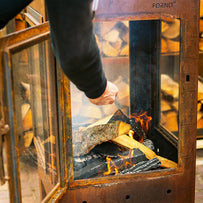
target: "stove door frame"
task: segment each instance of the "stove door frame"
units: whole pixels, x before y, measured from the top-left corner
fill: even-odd
[[[4,97],[0,97],[2,106],[1,111],[1,115],[9,125],[10,130],[5,136],[5,140],[7,152],[6,154],[8,177],[6,180],[9,180],[9,186],[10,202],[22,202],[22,196],[21,192],[19,160],[18,143],[19,143],[17,131],[16,120],[16,115],[14,105],[14,94],[12,72],[12,64],[11,59],[13,54],[26,48],[30,47],[51,38],[50,37],[49,25],[47,21],[46,23],[44,23],[4,37],[0,41],[0,66],[1,78],[3,82],[3,87],[1,93]],[[66,172],[65,166],[67,165],[66,158],[66,145],[64,140],[66,139],[62,123],[64,122],[64,107],[62,101],[62,97],[64,97],[61,90],[62,86],[64,87],[63,81],[64,75],[60,69],[61,68],[53,63],[49,66],[55,66],[56,76],[58,83],[56,81],[54,84],[57,93],[56,104],[55,108],[57,109],[58,115],[54,115],[57,117],[58,133],[56,138],[58,145],[58,158],[56,163],[58,170],[58,182],[47,195],[43,198],[42,202],[47,202],[53,200],[55,201],[61,197],[64,192],[66,188],[67,170]],[[40,181],[43,181],[43,177],[40,177]],[[61,101],[57,103],[57,100]],[[51,51],[48,47],[49,51]]]

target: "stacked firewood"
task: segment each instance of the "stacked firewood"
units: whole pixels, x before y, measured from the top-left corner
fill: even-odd
[[[95,23],[95,34],[96,40],[98,44],[102,54],[105,57],[109,57],[128,56],[129,54],[129,22],[127,21],[118,22],[112,21],[113,22],[109,22]]]
[[[201,77],[199,77],[198,84],[198,96],[197,111],[197,128],[203,128],[203,81]]]
[[[113,22],[109,22],[95,23],[95,37],[100,49],[103,56],[106,57],[120,57],[129,56],[129,22],[127,21],[117,21],[119,22],[111,21]],[[170,21],[161,21],[161,53],[175,53],[179,52],[180,48],[180,20],[176,19],[174,19]]]
[[[161,21],[161,53],[175,53],[179,52],[180,48],[180,20],[176,19],[174,19],[170,21]]]
[[[161,74],[161,101],[160,105],[161,109],[161,124],[170,131],[178,131],[178,110],[179,92],[179,84],[172,79],[172,78],[165,74]]]
[[[30,85],[27,83],[21,82],[21,95],[22,97],[24,102],[21,107],[21,113],[22,123],[22,127],[24,143],[24,148],[28,148],[32,142],[33,140],[34,133],[33,132],[32,113],[30,103]]]

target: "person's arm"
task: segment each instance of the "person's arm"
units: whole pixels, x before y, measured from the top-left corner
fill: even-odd
[[[0,29],[1,29],[13,18],[24,8],[31,2],[33,1],[31,0],[1,0],[0,3]]]
[[[111,92],[111,87],[115,85],[108,85],[111,83],[107,83],[107,80],[103,70],[99,50],[93,33],[92,12],[91,6],[92,0],[46,0],[46,5],[50,24],[52,43],[55,54],[59,62],[61,67],[66,75],[79,89],[85,93],[92,103],[103,105],[101,104],[113,103],[118,90],[115,86]],[[103,95],[105,92],[105,95],[109,94],[109,97]],[[105,101],[110,100],[107,102]]]

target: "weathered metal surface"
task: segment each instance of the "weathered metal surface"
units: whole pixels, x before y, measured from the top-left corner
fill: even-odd
[[[98,202],[118,202],[122,203],[126,201],[135,203],[161,202],[177,203],[186,202],[190,203],[194,202],[195,186],[195,172],[196,126],[196,108],[197,94],[198,62],[198,46],[199,6],[199,0],[189,0],[185,1],[181,0],[172,1],[134,0],[136,1],[104,0],[99,2],[99,7],[96,13],[95,21],[128,20],[138,20],[161,19],[180,18],[181,24],[181,42],[180,69],[179,120],[178,158],[178,167],[174,169],[169,169],[151,172],[128,175],[73,181],[69,181],[69,187],[64,195],[59,202]]]

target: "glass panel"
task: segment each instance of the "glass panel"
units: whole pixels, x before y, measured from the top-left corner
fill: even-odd
[[[174,133],[174,134],[178,135],[178,118],[179,112],[178,108],[179,102],[179,82],[180,50],[180,20],[177,19],[169,21],[161,21],[161,53],[160,62],[161,84],[161,104],[160,102],[161,108],[161,121],[162,126],[169,131]]]
[[[154,93],[155,79],[157,75],[160,63],[159,58],[161,50],[160,45],[160,36],[161,34],[160,21],[111,21],[105,22],[95,23],[95,36],[99,46],[101,53],[103,65],[108,81],[109,80],[118,86],[119,91],[118,96],[114,104],[105,106],[96,106],[90,103],[83,93],[77,90],[75,86],[71,84],[72,133],[74,170],[75,179],[80,179],[91,178],[110,175],[119,175],[159,169],[161,163],[159,159],[145,153],[145,147],[153,154],[158,153],[155,149],[151,133],[151,129],[153,118],[152,119],[153,105],[155,100],[159,102],[158,94]],[[174,70],[179,71],[172,67],[169,72],[170,74]],[[173,162],[171,168],[178,166]],[[157,52],[157,47],[160,48]]]
[[[50,43],[47,39],[47,41],[37,44],[16,53],[12,57],[13,78],[14,88],[14,97],[17,129],[20,166],[20,176],[23,202],[38,202],[46,196],[54,187],[58,182],[58,170],[56,162],[58,156],[57,145],[57,127],[56,100],[54,83],[55,85],[54,76],[55,74],[54,69],[51,65],[49,55]]]

